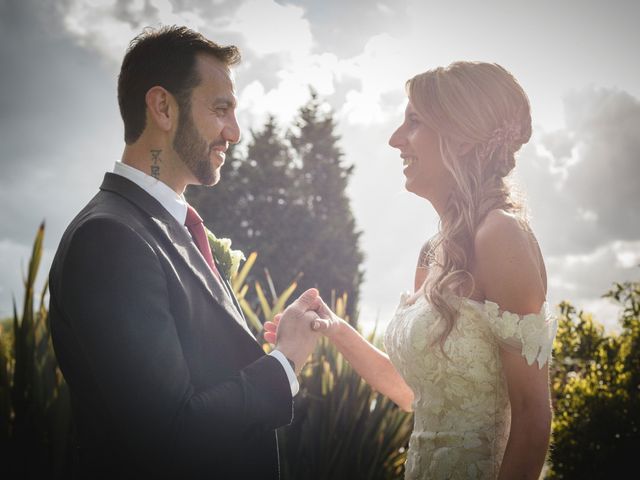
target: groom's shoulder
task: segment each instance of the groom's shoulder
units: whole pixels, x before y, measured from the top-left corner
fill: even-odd
[[[143,217],[142,212],[135,205],[118,195],[108,191],[99,191],[71,221],[68,226],[63,237],[68,237],[81,228],[90,228],[95,225],[128,225],[139,230],[141,221]]]
[[[70,248],[83,248],[88,242],[103,245],[106,249],[112,243],[115,237],[130,236],[135,239],[145,235],[148,226],[142,211],[130,202],[118,195],[108,191],[100,190],[70,222],[62,236],[54,260],[54,264],[59,257],[63,257]]]

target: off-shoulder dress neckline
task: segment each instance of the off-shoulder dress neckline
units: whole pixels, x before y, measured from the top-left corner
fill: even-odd
[[[548,307],[548,303],[545,299],[538,312],[533,312],[526,314],[517,314],[501,309],[497,303],[487,299],[481,301],[465,297],[455,295],[451,295],[451,299],[458,300],[461,304],[466,303],[484,310],[485,308],[489,308],[492,310],[497,310],[500,314],[507,313],[521,317],[532,315],[542,315]],[[425,295],[420,295],[412,302],[408,304],[408,299],[415,295],[415,292],[404,291],[401,295],[400,299],[401,307],[406,308],[414,307],[421,301],[428,305]]]

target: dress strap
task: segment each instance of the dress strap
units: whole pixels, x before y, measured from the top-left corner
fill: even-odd
[[[551,313],[547,301],[542,306],[540,312],[536,313],[521,315],[506,311],[501,311],[495,302],[485,301],[484,307],[489,323],[492,332],[501,344],[510,349],[520,350],[522,355],[530,366],[537,360],[540,370],[551,358],[552,348],[558,325],[557,317]]]

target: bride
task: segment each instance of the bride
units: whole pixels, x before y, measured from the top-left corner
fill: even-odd
[[[392,135],[388,144],[399,150],[403,163],[407,190],[429,201],[440,217],[439,232],[427,242],[420,253],[415,276],[415,292],[403,294],[383,340],[388,355],[368,343],[358,332],[323,305],[320,315],[327,320],[316,324],[372,387],[386,395],[404,409],[415,412],[405,471],[405,479],[536,479],[540,476],[550,439],[551,413],[548,365],[557,324],[546,302],[546,275],[542,255],[520,205],[513,198],[505,178],[515,166],[515,154],[531,136],[531,118],[528,97],[512,75],[499,65],[479,62],[458,62],[414,76],[407,83],[408,101],[403,122]],[[266,325],[266,340],[275,339],[278,318]]]

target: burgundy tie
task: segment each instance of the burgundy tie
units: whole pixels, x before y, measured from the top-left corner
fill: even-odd
[[[209,266],[217,278],[222,281],[220,274],[215,264],[207,236],[205,230],[202,219],[194,208],[190,205],[188,205],[187,214],[185,224],[191,234],[195,244]]]

